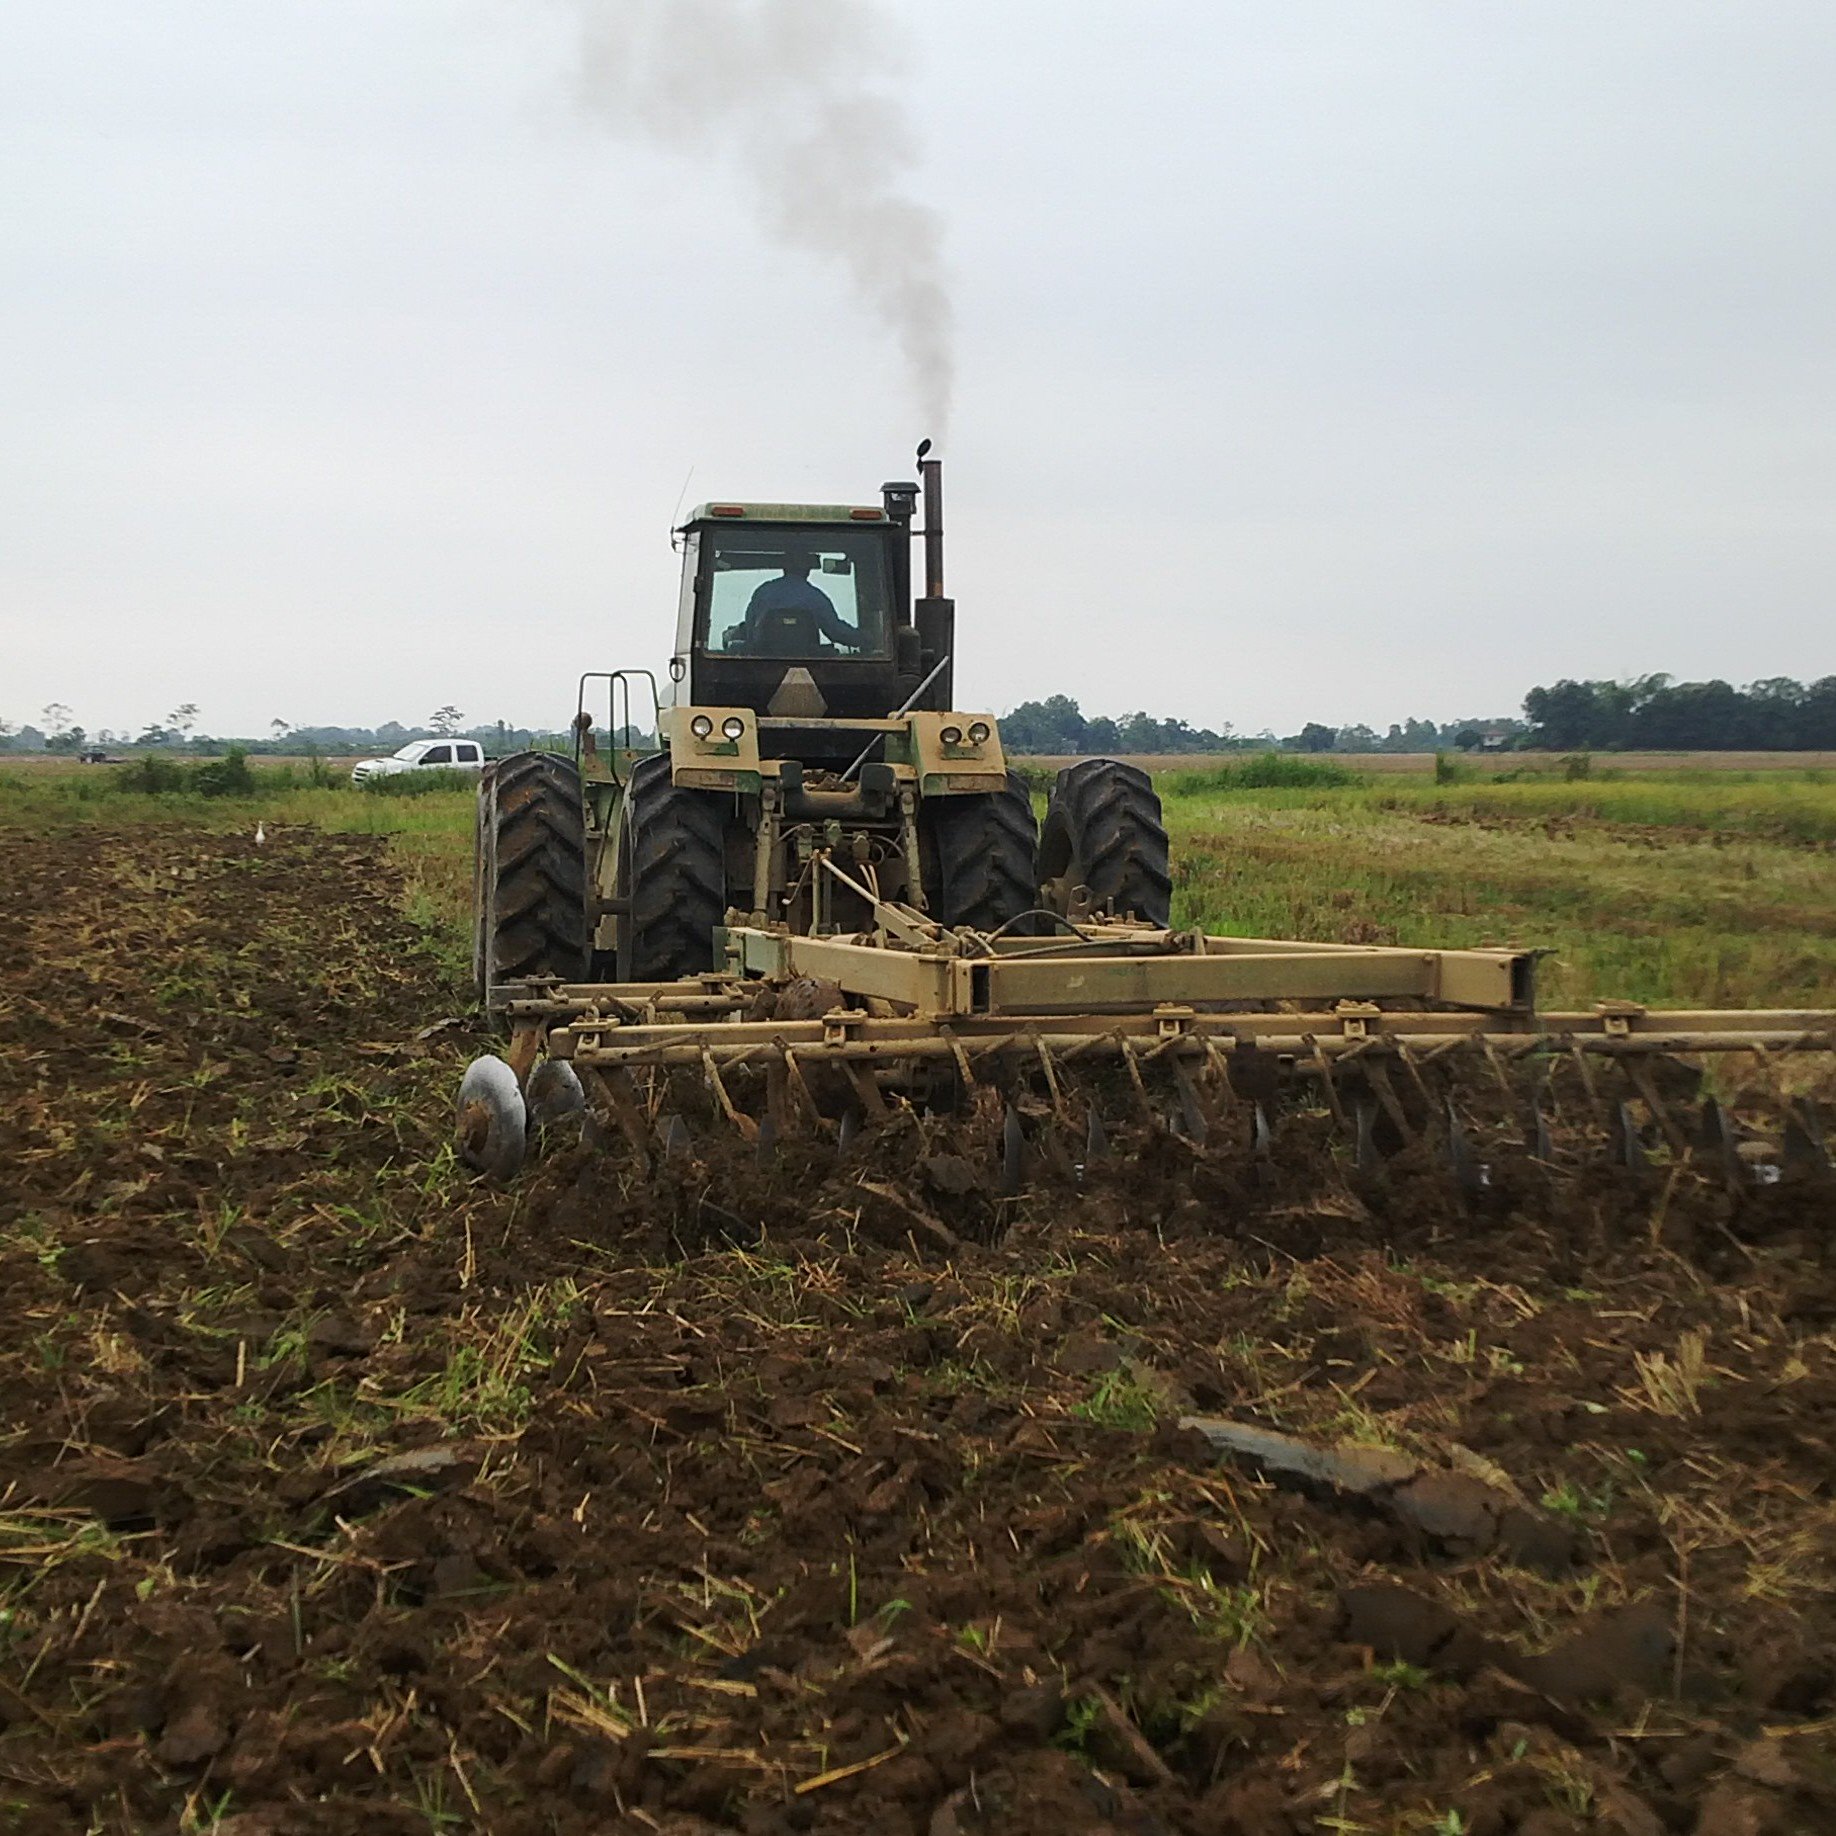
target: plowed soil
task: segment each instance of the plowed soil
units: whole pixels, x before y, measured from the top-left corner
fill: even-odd
[[[710,1132],[646,1170],[619,1148],[557,1137],[511,1191],[473,1183],[447,1151],[452,1095],[474,1035],[458,988],[439,948],[405,919],[384,843],[299,830],[253,839],[156,829],[10,838],[0,894],[0,1294],[0,1828],[25,1832],[674,1831],[1071,1832],[1763,1833],[1836,1829],[1836,1292],[1830,1188],[1813,1177],[1739,1189],[1656,1148],[1646,1169],[1499,1161],[1493,1185],[1469,1199],[1426,1145],[1361,1176],[1325,1112],[1288,1113],[1261,1163],[1226,1115],[1203,1150],[1115,1111],[1107,1151],[1088,1165],[1030,1108],[1022,1190],[1003,1195],[1000,1113],[896,1121],[855,1141],[787,1139],[767,1158]],[[1410,1454],[1432,1482],[1407,1512],[1390,1490],[1304,1489],[1213,1449],[1190,1414]]]

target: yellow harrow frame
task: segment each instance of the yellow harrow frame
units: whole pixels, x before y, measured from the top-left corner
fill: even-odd
[[[1540,1012],[1535,1001],[1537,951],[1416,949],[1229,937],[1098,919],[1050,917],[1056,936],[987,935],[943,928],[909,906],[881,899],[825,855],[820,866],[867,904],[873,928],[845,935],[799,935],[734,914],[716,935],[719,969],[681,982],[630,984],[520,982],[493,987],[488,1005],[511,1029],[510,1068],[521,1086],[542,1054],[582,1104],[640,1147],[665,1107],[641,1085],[641,1073],[689,1074],[706,1086],[709,1110],[755,1141],[761,1125],[736,1095],[740,1080],[762,1070],[772,1128],[836,1113],[836,1100],[811,1091],[819,1072],[858,1127],[884,1118],[905,1073],[940,1072],[957,1090],[1035,1074],[1060,1118],[1077,1068],[1105,1061],[1122,1064],[1143,1116],[1199,1140],[1205,1134],[1201,1090],[1251,1101],[1254,1139],[1266,1139],[1276,1087],[1306,1079],[1369,1156],[1373,1116],[1387,1112],[1407,1140],[1432,1124],[1457,1137],[1462,1127],[1447,1097],[1432,1095],[1424,1071],[1465,1054],[1488,1066],[1507,1091],[1511,1066],[1566,1060],[1628,1165],[1645,1134],[1680,1153],[1702,1132],[1727,1157],[1735,1152],[1735,1130],[1711,1100],[1693,1125],[1674,1116],[1653,1069],[1659,1059],[1750,1053],[1789,1110],[1788,1137],[1799,1158],[1828,1163],[1818,1113],[1787,1098],[1775,1073],[1780,1055],[1836,1050],[1836,1010],[1653,1010],[1628,1002],[1602,1002],[1586,1012]],[[1162,1111],[1151,1101],[1146,1074],[1156,1065],[1172,1071],[1173,1101]],[[1533,1152],[1546,1135],[1534,1091],[1525,1139]],[[1601,1090],[1600,1061],[1617,1062],[1625,1089]],[[1399,1098],[1391,1069],[1404,1071],[1409,1101]]]

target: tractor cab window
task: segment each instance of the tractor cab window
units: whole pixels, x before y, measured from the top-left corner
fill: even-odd
[[[891,588],[883,533],[812,525],[783,527],[741,524],[702,531],[702,559],[706,583],[699,636],[709,653],[720,654],[813,657],[886,656],[889,646]]]

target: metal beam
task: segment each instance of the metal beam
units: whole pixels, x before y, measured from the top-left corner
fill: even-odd
[[[885,948],[850,940],[789,935],[744,927],[728,927],[728,949],[738,949],[740,963],[750,973],[781,981],[806,977],[835,982],[852,997],[893,1002],[936,1017],[966,1014],[970,1009],[970,963],[965,959],[924,951]]]
[[[859,938],[806,938],[733,926],[726,934],[748,974],[812,974],[837,982],[848,994],[894,1002],[939,1015],[975,1012],[1046,1015],[1082,1011],[1124,1012],[1164,1004],[1209,1005],[1256,1000],[1313,1001],[1411,999],[1493,1010],[1530,1011],[1534,953],[1514,951],[1448,951],[1359,946],[1293,947],[1273,941],[1251,951],[1242,940],[1206,940],[1201,954],[1189,936],[1103,927],[1089,940],[1015,947],[978,960],[973,983],[962,973],[965,958],[921,947],[893,949]],[[1213,942],[1233,945],[1213,952]]]
[[[942,1029],[926,1017],[872,1018],[856,1014],[805,1021],[733,1021],[708,1025],[635,1026],[585,1017],[550,1033],[549,1052],[584,1065],[700,1065],[705,1050],[721,1065],[768,1062],[789,1046],[802,1061],[948,1059],[961,1049],[974,1058],[994,1051],[1037,1055],[1040,1045],[1063,1059],[1118,1057],[1132,1044],[1140,1055],[1202,1056],[1210,1045],[1251,1044],[1279,1055],[1343,1057],[1389,1053],[1403,1046],[1422,1054],[1488,1041],[1503,1058],[1574,1049],[1606,1057],[1721,1051],[1836,1050],[1836,1013],[1825,1009],[1757,1012],[1654,1012],[1635,1017],[1570,1013],[1518,1019],[1478,1013],[1405,1013],[1368,1016],[1341,1013],[1063,1016],[1030,1026],[991,1015],[960,1019]]]
[[[1275,947],[1264,953],[1115,956],[1080,955],[1073,950],[1046,956],[996,959],[987,965],[987,1013],[1053,1015],[1083,1011],[1122,1011],[1171,1004],[1199,1006],[1253,1000],[1344,1000],[1417,999],[1499,1011],[1528,1009],[1528,969],[1520,953],[1360,950],[1329,953],[1294,953]]]

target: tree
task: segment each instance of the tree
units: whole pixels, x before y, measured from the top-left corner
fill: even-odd
[[[1333,750],[1337,735],[1334,729],[1317,722],[1310,722],[1305,724],[1295,741],[1296,749],[1315,753]]]
[[[1706,683],[1667,685],[1644,699],[1633,709],[1626,727],[1627,743],[1655,749],[1689,750],[1736,746],[1745,743],[1742,699],[1729,683],[1718,680]]]
[[[1794,746],[1810,750],[1836,750],[1836,676],[1828,676],[1808,685],[1798,709],[1793,739]]]
[[[1470,751],[1479,747],[1483,742],[1483,735],[1475,728],[1468,726],[1460,729],[1453,737],[1453,744],[1462,751]]]
[[[187,702],[179,705],[174,711],[167,716],[167,725],[178,734],[181,742],[195,725],[199,711],[199,705]]]
[[[1552,686],[1532,688],[1524,697],[1524,711],[1532,727],[1533,744],[1559,751],[1578,749],[1595,743],[1597,715],[1595,685],[1564,678]]]
[[[277,744],[283,740],[292,729],[290,723],[282,719],[276,719],[270,721],[271,735],[273,742]]]
[[[1666,674],[1653,674],[1618,683],[1564,681],[1531,690],[1523,703],[1530,722],[1528,744],[1553,749],[1645,747],[1655,749],[1821,749],[1834,739],[1827,713],[1833,690],[1823,682],[1806,686],[1786,677],[1762,678],[1741,689],[1717,678],[1706,682],[1676,682]]]
[[[464,717],[461,711],[449,704],[436,710],[429,718],[429,725],[436,735],[448,737],[459,731]]]

